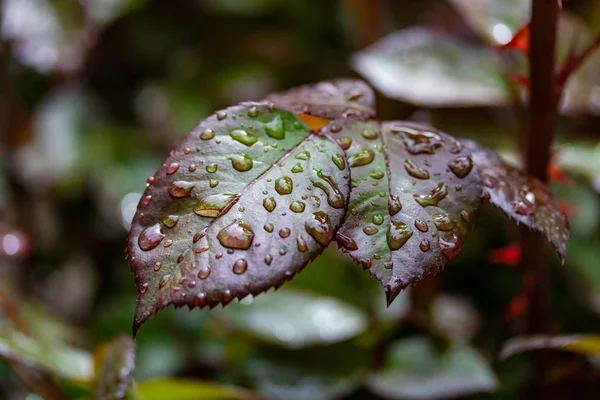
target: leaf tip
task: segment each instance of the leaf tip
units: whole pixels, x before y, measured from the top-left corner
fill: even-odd
[[[402,290],[404,286],[400,280],[399,282],[398,282],[394,284],[387,284],[385,288],[386,302],[388,309]]]

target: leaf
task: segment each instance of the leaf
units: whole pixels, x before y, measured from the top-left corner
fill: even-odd
[[[341,398],[355,390],[363,381],[368,363],[367,352],[347,342],[331,346],[310,348],[299,351],[287,351],[279,349],[265,349],[261,351],[244,365],[244,370],[249,376],[258,392],[268,399],[295,400],[323,400]]]
[[[558,203],[553,197],[549,189],[538,179],[506,163],[493,151],[470,141],[462,141],[473,153],[473,160],[479,171],[484,187],[484,197],[489,198],[490,203],[502,211],[512,219],[535,231],[542,233],[555,248],[559,256],[564,260],[566,253],[566,247],[569,237],[568,219],[561,210]]]
[[[415,337],[395,342],[389,352],[386,367],[382,370],[371,375],[367,380],[367,386],[374,393],[387,399],[439,399],[465,396],[480,392],[492,392],[498,387],[498,381],[485,359],[473,349],[465,345],[451,344],[445,350],[437,349],[432,342],[423,337]]]
[[[347,121],[334,121],[322,131],[337,139],[346,151],[352,178],[349,211],[335,238],[341,250],[349,254],[375,277],[385,289],[389,305],[403,288],[440,271],[448,261],[456,255],[466,240],[477,216],[481,193],[481,183],[468,151],[453,138],[432,128],[406,122],[387,122],[380,125],[373,121]]]
[[[565,335],[561,336],[541,335],[532,335],[512,338],[507,341],[503,346],[499,356],[501,359],[505,359],[513,355],[527,351],[543,349],[551,349],[562,350],[589,356],[600,357],[600,336],[594,335]]]
[[[371,88],[363,81],[350,79],[340,79],[332,81],[325,81],[314,84],[306,85],[270,95],[264,100],[272,103],[278,107],[289,110],[297,114],[307,114],[327,118],[349,118],[353,117],[364,119],[375,116],[374,94]]]
[[[361,310],[354,306],[335,299],[304,291],[286,288],[271,294],[267,297],[258,297],[249,303],[232,305],[228,310],[224,310],[220,316],[225,318],[229,325],[257,336],[267,342],[292,349],[318,345],[323,345],[340,342],[356,336],[367,328],[367,317]]]
[[[142,382],[137,385],[137,390],[143,400],[161,400],[165,399],[174,400],[249,400],[258,399],[253,394],[245,390],[237,388],[217,385],[212,383],[189,379],[177,378],[165,378]]]
[[[124,399],[128,388],[131,383],[133,371],[135,367],[135,344],[132,339],[124,335],[120,335],[110,341],[101,345],[96,351],[94,357],[94,361],[96,372],[97,389],[96,393],[99,400],[113,400]]]
[[[348,197],[348,168],[339,162],[343,155],[337,144],[326,137],[311,135],[307,127],[292,114],[265,104],[247,103],[221,111],[203,121],[167,158],[142,197],[130,231],[128,249],[140,294],[134,320],[134,332],[152,315],[169,304],[212,307],[277,287],[290,279],[327,246],[342,221]]]
[[[495,54],[489,49],[464,43],[445,34],[423,27],[414,27],[391,33],[371,46],[352,55],[352,67],[369,81],[386,96],[421,106],[438,107],[495,106],[506,104],[510,99],[507,84],[503,79],[501,66]]]

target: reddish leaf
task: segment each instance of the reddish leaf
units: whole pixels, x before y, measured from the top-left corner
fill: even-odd
[[[527,54],[529,52],[529,48],[530,34],[529,23],[520,28],[510,41],[503,45],[497,47],[502,50],[511,49],[517,50]]]

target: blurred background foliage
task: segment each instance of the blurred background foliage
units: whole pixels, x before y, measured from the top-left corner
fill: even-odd
[[[485,208],[481,221],[461,255],[440,275],[404,292],[388,310],[379,284],[350,261],[329,250],[280,290],[211,311],[165,310],[143,327],[136,341],[134,384],[127,389],[133,343],[128,339],[137,292],[123,253],[125,235],[146,182],[171,147],[197,123],[218,108],[246,100],[259,100],[271,91],[334,77],[363,76],[377,88],[379,119],[407,119],[428,123],[458,137],[468,137],[492,146],[515,163],[522,137],[519,78],[527,68],[522,53],[498,51],[528,19],[529,2],[517,0],[302,0],[2,0],[0,10],[0,399],[70,398],[215,399],[514,398],[521,394],[531,373],[526,353],[501,360],[498,356],[504,341],[522,331],[526,299],[520,296],[518,232],[505,218]],[[553,258],[552,301],[553,331],[559,334],[600,332],[600,53],[590,58],[568,84],[558,125],[556,149],[550,172],[551,187],[569,215],[572,233],[565,265]],[[593,398],[600,388],[599,341],[593,336],[570,336],[513,344],[504,356],[540,346],[575,351],[560,354],[552,375],[558,386],[580,398]],[[560,33],[560,58],[600,33],[600,0],[565,0]]]

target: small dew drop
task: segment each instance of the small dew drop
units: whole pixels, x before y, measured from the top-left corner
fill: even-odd
[[[282,238],[286,238],[290,236],[291,232],[292,231],[288,228],[286,227],[279,230],[279,236]]]
[[[301,201],[293,201],[290,205],[290,210],[296,213],[302,213],[305,209],[305,203]]]
[[[206,266],[206,267],[200,269],[200,270],[197,275],[199,279],[203,280],[207,279],[210,275],[212,270],[210,266]]]
[[[200,135],[200,139],[203,140],[209,140],[214,138],[215,137],[215,133],[213,129],[209,128],[206,128]]]
[[[306,242],[302,236],[303,235],[299,235],[297,239],[297,245],[298,251],[302,252],[306,252],[308,249],[307,243]]]
[[[227,112],[223,111],[218,111],[216,114],[218,120],[221,121],[227,118]]]
[[[293,189],[293,182],[291,178],[286,176],[282,176],[284,177],[277,178],[275,182],[275,190],[281,195],[287,195],[292,193]]]
[[[374,226],[368,226],[364,228],[363,227],[363,232],[368,235],[373,235],[377,233],[379,229]]]
[[[248,265],[247,261],[244,259],[239,259],[234,263],[233,268],[233,272],[236,274],[242,274],[245,272],[246,272]]]
[[[264,230],[270,233],[272,233],[274,229],[274,228],[273,224],[269,223],[263,226]]]
[[[215,163],[211,163],[206,165],[206,171],[210,173],[215,173],[217,171],[218,167],[219,166]]]
[[[179,167],[179,163],[174,162],[169,165],[167,169],[167,174],[170,175],[178,171]]]
[[[263,201],[263,206],[268,212],[272,212],[276,207],[276,200],[272,197],[268,197],[270,198],[265,198]]]
[[[429,250],[430,248],[430,242],[427,240],[422,240],[419,246],[421,250],[421,251],[425,252]]]
[[[415,218],[414,224],[417,229],[422,232],[427,232],[428,230],[428,226],[426,222],[418,218],[416,220]]]
[[[270,265],[273,259],[272,255],[270,254],[269,254],[264,258],[264,262],[266,265]]]
[[[179,181],[175,181],[170,184],[168,188],[168,192],[172,197],[176,198],[180,198],[189,197],[196,183],[185,181]]]

